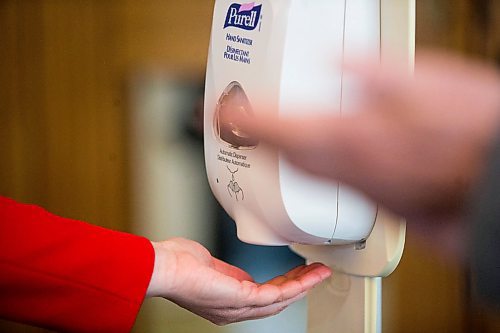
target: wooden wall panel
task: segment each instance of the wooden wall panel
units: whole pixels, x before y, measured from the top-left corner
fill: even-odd
[[[125,228],[127,224],[126,100],[123,87],[128,74],[142,67],[155,66],[187,72],[201,76],[205,66],[212,7],[212,1],[181,4],[175,1],[2,1],[0,5],[0,15],[2,65],[0,69],[1,143],[2,162],[0,166],[0,193],[22,200],[40,204],[57,213],[111,227]]]
[[[47,125],[43,113],[43,67],[39,65],[43,55],[40,51],[42,47],[41,18],[37,13],[41,10],[41,4],[34,2],[29,2],[21,5],[13,3],[1,3],[0,20],[1,30],[0,39],[2,64],[0,68],[0,150],[1,154],[0,173],[0,193],[10,194],[13,196],[44,203],[44,197],[40,193],[46,185],[46,168],[44,163],[32,161],[43,161],[46,150],[44,136]]]
[[[124,86],[129,73],[151,66],[167,67],[201,76],[205,66],[213,1],[182,2],[153,0],[65,1],[61,0],[29,1],[3,0],[0,4],[0,194],[25,202],[38,204],[57,214],[120,230],[127,230],[129,226],[127,136],[127,108]],[[22,325],[0,322],[0,332],[30,331]]]

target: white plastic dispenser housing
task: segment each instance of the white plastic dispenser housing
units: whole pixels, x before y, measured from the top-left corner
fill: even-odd
[[[299,243],[308,244],[337,244],[350,243],[366,239],[372,230],[377,211],[376,205],[345,185],[326,182],[306,175],[289,164],[279,153],[245,134],[231,123],[231,113],[257,114],[261,112],[271,112],[281,115],[310,112],[321,113],[344,113],[353,98],[350,79],[342,73],[340,65],[346,56],[380,57],[380,7],[377,0],[334,1],[330,0],[270,1],[243,4],[220,0],[215,5],[206,82],[205,107],[205,154],[209,181],[216,198],[236,222],[239,238],[249,243],[271,245]]]
[[[415,0],[266,0],[255,2],[240,2],[232,0],[216,0],[215,4],[206,78],[204,114],[204,139],[207,174],[210,186],[220,204],[235,221],[239,238],[245,242],[264,245],[291,245],[292,249],[310,261],[320,261],[332,267],[335,273],[331,281],[313,292],[309,305],[309,331],[319,333],[332,331],[347,332],[381,332],[381,277],[389,275],[398,264],[404,247],[405,221],[389,213],[346,185],[327,181],[307,175],[294,167],[276,150],[241,130],[233,120],[235,115],[251,116],[266,113],[281,116],[300,114],[333,114],[347,118],[361,91],[356,85],[356,78],[341,69],[346,59],[372,58],[383,62],[397,55],[408,64],[408,73],[413,67]],[[325,315],[328,304],[341,304]]]

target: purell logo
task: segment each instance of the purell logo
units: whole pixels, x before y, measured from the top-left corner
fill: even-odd
[[[260,17],[262,5],[255,5],[255,1],[250,3],[240,4],[235,3],[231,5],[228,9],[224,25],[224,28],[229,27],[234,27],[246,30],[253,30],[257,27]]]

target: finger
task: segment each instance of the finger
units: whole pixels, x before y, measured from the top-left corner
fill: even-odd
[[[310,268],[310,265],[301,265],[296,267],[284,274],[287,278],[294,278],[299,275],[306,270]]]
[[[279,275],[281,276],[274,277],[274,278],[270,280],[265,282],[265,283],[270,285],[279,286],[285,282],[288,281],[288,278],[283,275]]]
[[[302,265],[298,266],[284,274],[276,277],[266,282],[268,284],[279,286],[288,281],[295,279],[308,272],[314,269],[318,265],[322,265],[320,264],[313,264],[311,265]]]
[[[318,124],[307,119],[307,124],[303,123],[305,119],[297,117],[280,118],[272,112],[262,112],[260,116],[242,118],[238,119],[238,123],[244,131],[273,146],[286,149],[291,149],[298,146],[304,138],[302,136],[304,127],[316,126]],[[301,135],[296,134],[301,133]]]
[[[380,94],[394,94],[395,91],[405,91],[407,86],[411,67],[405,59],[395,57],[391,59],[386,59],[382,65],[379,60],[371,59],[350,59],[345,61],[344,69],[348,72],[354,75],[357,80],[364,89],[363,92],[366,97],[378,96]]]
[[[289,279],[280,285],[282,295],[282,299],[284,300],[295,297],[297,295],[303,292],[307,292],[330,276],[330,269],[321,265],[314,267],[308,267],[298,276],[292,279]]]
[[[292,298],[276,303],[267,306],[261,307],[256,307],[249,309],[245,315],[245,320],[259,319],[269,317],[277,314],[281,312],[287,308],[287,307],[303,298],[307,295],[307,291],[299,294]]]
[[[261,319],[276,315],[283,311],[289,306],[299,300],[303,298],[307,295],[307,291],[299,294],[294,297],[289,299],[264,306],[257,306],[244,308],[244,309],[236,310],[232,313],[235,319],[232,321],[235,322],[250,320]],[[234,315],[234,314],[238,313],[235,317]]]
[[[276,285],[269,283],[265,283],[259,286],[252,286],[250,292],[247,292],[247,296],[240,304],[241,306],[262,307],[282,302],[295,297],[303,292],[308,291],[303,288],[297,280],[280,281],[281,285]]]
[[[247,297],[245,301],[245,306],[258,306],[260,307],[265,306],[282,301],[282,292],[279,286],[267,283],[263,283],[265,284],[250,286],[249,292],[242,292],[247,294]],[[246,282],[242,282],[242,284],[246,284]]]
[[[195,308],[193,312],[205,318],[218,325],[224,325],[243,321],[267,318],[268,317],[278,314],[288,307],[288,306],[304,297],[307,293],[303,293],[291,299],[285,301],[279,302],[264,306],[249,306],[241,308],[227,308],[211,309],[207,311],[207,309],[202,309],[198,312]]]
[[[282,283],[299,275],[302,271],[308,267],[307,265],[299,265],[286,273],[282,275],[272,278],[272,279],[265,282],[266,284],[270,284],[278,286],[282,284]]]
[[[335,116],[293,116],[281,118],[271,114],[264,114],[256,117],[248,118],[242,121],[241,125],[247,133],[255,136],[260,140],[286,153],[295,161],[300,161],[305,164],[309,161],[317,161],[320,150],[322,153],[327,148],[329,152],[328,157],[347,146],[348,142],[346,136],[353,132],[352,126],[356,124],[351,119],[345,119]]]
[[[254,281],[253,279],[248,273],[241,269],[235,266],[229,264],[216,258],[213,258],[214,265],[214,269],[223,274],[234,278],[238,280],[239,281]]]
[[[307,266],[300,266],[290,272],[293,277],[287,276],[281,276],[271,280],[258,287],[252,300],[253,304],[262,306],[291,299],[302,293],[306,292],[327,278],[331,275],[331,270],[327,267],[321,264],[314,264]]]
[[[296,278],[309,272],[319,267],[323,267],[324,265],[320,263],[313,263],[311,264],[299,266],[286,273],[285,276],[290,279]]]
[[[296,277],[300,282],[304,289],[304,290],[308,290],[330,277],[333,274],[330,268],[322,264],[317,263],[313,265],[309,265],[307,269],[302,272],[300,276]]]

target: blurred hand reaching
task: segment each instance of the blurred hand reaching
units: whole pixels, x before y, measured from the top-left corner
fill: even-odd
[[[297,166],[313,174],[342,182],[359,189],[376,201],[411,221],[415,220],[428,222],[415,224],[408,227],[432,228],[425,233],[446,241],[452,238],[449,222],[459,220],[466,214],[467,200],[485,164],[491,144],[500,127],[500,77],[495,68],[449,56],[434,54],[420,54],[417,59],[414,77],[410,76],[407,69],[393,62],[390,67],[372,63],[361,63],[348,66],[347,70],[353,73],[361,83],[362,95],[350,112],[341,117],[336,115],[326,116],[309,115],[279,118],[263,115],[253,119],[240,119],[243,129],[263,142],[277,148]],[[308,105],[296,106],[308,109]]]

